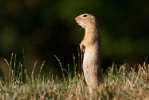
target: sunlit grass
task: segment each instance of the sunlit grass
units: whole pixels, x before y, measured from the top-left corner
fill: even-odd
[[[12,53],[11,60],[9,63],[5,58],[5,60],[10,69],[8,71],[10,76],[8,81],[5,81],[1,80],[0,83],[0,99],[3,100],[88,100],[90,99],[90,95],[88,91],[88,88],[84,80],[84,78],[81,67],[82,59],[77,59],[81,61],[76,61],[75,57],[73,57],[74,64],[74,70],[75,71],[71,72],[68,65],[68,70],[62,68],[63,67],[60,61],[56,55],[55,57],[59,63],[62,70],[62,79],[54,78],[51,76],[50,78],[46,77],[44,77],[40,75],[45,62],[43,62],[40,68],[39,74],[35,76],[34,74],[34,70],[36,67],[36,61],[34,65],[32,72],[30,76],[27,74],[27,69],[23,68],[22,66],[23,66],[21,62],[19,62],[18,66],[16,71],[16,55]],[[130,66],[126,64],[120,65],[122,66],[117,66],[114,64],[110,67],[103,74],[104,81],[102,85],[96,92],[96,93],[93,98],[95,100],[99,99],[106,100],[133,100],[135,99],[140,100],[149,99],[149,65],[145,62],[141,65],[137,65],[137,71]],[[81,54],[78,54],[79,57],[81,57]],[[79,71],[76,70],[79,69]],[[25,77],[24,79],[22,78]]]

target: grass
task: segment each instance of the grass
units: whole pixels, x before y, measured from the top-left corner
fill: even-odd
[[[36,66],[36,61],[35,63],[31,75],[28,75],[26,69],[21,66],[24,66],[20,63],[19,62],[18,70],[15,70],[16,66],[16,55],[12,54],[11,61],[9,62],[5,60],[7,64],[10,68],[9,74],[10,76],[8,82],[0,81],[0,100],[89,100],[90,96],[88,90],[88,88],[84,80],[84,78],[81,67],[81,60],[80,58],[78,62],[76,62],[75,57],[73,58],[74,62],[74,70],[75,71],[71,72],[68,66],[68,70],[63,69],[62,65],[60,61],[56,55],[55,57],[58,61],[62,70],[62,80],[57,78],[50,77],[50,78],[46,77],[42,77],[40,74],[42,69],[43,66],[44,68],[44,61],[41,66],[39,74],[36,77],[34,74],[34,70]],[[145,100],[149,99],[149,66],[145,61],[144,64],[140,65],[141,64],[137,65],[138,70],[137,71],[126,64],[124,64],[118,67],[114,64],[110,67],[103,74],[104,81],[101,87],[97,90],[95,95],[94,96],[94,100],[96,100],[100,98],[102,100],[135,100],[133,99],[141,100]],[[25,76],[25,80],[23,80],[23,75]],[[78,56],[82,57],[81,56],[80,53]],[[67,78],[66,75],[66,74],[63,73],[67,73]],[[79,69],[79,71],[76,70]]]

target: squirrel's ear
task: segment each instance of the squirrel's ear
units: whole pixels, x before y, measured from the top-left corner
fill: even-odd
[[[93,16],[91,16],[90,21],[94,21],[95,19],[95,17]]]

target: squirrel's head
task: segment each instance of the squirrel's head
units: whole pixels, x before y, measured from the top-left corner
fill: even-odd
[[[83,26],[81,27],[86,29],[89,25],[95,25],[96,21],[96,19],[93,15],[85,13],[83,14],[82,14],[76,17],[75,19],[77,23],[81,26]]]

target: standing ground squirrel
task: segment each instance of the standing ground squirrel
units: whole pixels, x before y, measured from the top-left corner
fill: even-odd
[[[81,51],[84,53],[83,62],[83,70],[85,78],[85,80],[89,88],[89,92],[92,93],[94,89],[97,89],[102,82],[103,80],[102,81],[101,66],[101,51],[100,34],[98,25],[98,21],[97,20],[93,15],[85,13],[80,15],[75,18],[76,22],[85,29],[85,34],[84,38],[81,43],[80,46]]]

